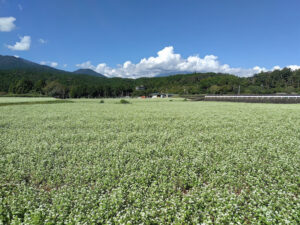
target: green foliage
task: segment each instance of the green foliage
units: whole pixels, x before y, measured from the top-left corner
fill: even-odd
[[[286,67],[284,69],[271,72],[263,72],[248,78],[243,78],[228,74],[210,73],[181,74],[167,77],[142,78],[136,79],[106,78],[69,73],[57,70],[51,70],[42,71],[35,69],[9,70],[0,70],[0,92],[6,92],[18,94],[31,93],[37,93],[49,96],[58,96],[62,98],[70,97],[75,98],[87,97],[88,98],[100,98],[132,96],[147,96],[153,92],[170,93],[184,95],[215,94],[237,94],[240,86],[240,94],[271,94],[280,92],[285,93],[300,93],[300,70],[292,71]],[[54,81],[56,88],[52,87],[52,91],[47,91],[49,84],[53,85]],[[139,86],[144,86],[146,90],[135,90]]]
[[[100,104],[101,102],[103,105],[104,101],[105,100],[100,100]]]
[[[53,81],[49,83],[48,83],[43,90],[47,95],[52,97],[59,98],[65,98],[67,96],[66,91],[66,87],[58,82],[59,81]]]
[[[203,102],[184,102],[180,99],[173,99],[172,103],[166,99],[134,100],[129,110],[118,103],[120,99],[105,99],[105,107],[99,104],[99,100],[83,99],[75,99],[73,104],[19,105],[0,107],[0,224],[299,224],[299,200],[300,154],[299,149],[300,105],[249,104],[243,103]]]
[[[72,98],[79,98],[83,96],[86,96],[86,87],[82,85],[83,86],[72,86],[69,93],[69,97]]]
[[[36,101],[20,102],[0,102],[0,107],[3,106],[20,105],[26,105],[43,104],[50,104],[67,103],[72,103],[72,101],[68,100],[54,100],[46,101],[42,100],[44,101]]]
[[[24,94],[18,94],[10,93],[0,92],[0,97],[40,97],[47,98],[47,96],[34,92],[32,92]]]
[[[46,84],[45,80],[37,80],[39,81],[35,82],[33,89],[33,91],[40,94],[44,94],[43,90],[46,85]]]
[[[33,86],[33,84],[30,80],[22,79],[20,80],[19,80],[13,88],[13,92],[17,94],[23,94],[28,93],[32,90]]]
[[[124,99],[121,99],[120,102],[122,104],[130,104],[130,102]]]

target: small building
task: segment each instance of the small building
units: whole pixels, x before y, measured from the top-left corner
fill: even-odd
[[[169,97],[168,94],[158,93],[153,93],[149,94],[149,97],[152,98],[165,98]]]

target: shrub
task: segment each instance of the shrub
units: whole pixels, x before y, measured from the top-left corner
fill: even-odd
[[[124,99],[121,99],[120,102],[122,104],[130,104],[130,102]]]
[[[104,100],[101,100],[100,102],[101,104],[104,103]]]

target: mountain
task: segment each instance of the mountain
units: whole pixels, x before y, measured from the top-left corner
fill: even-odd
[[[0,70],[33,70],[37,72],[64,73],[69,73],[70,75],[73,73],[62,70],[56,69],[52,67],[35,63],[25,59],[13,56],[4,56],[0,55]],[[88,69],[81,69],[74,71],[73,74],[87,75],[97,77],[101,77],[105,78],[105,76],[92,70]]]
[[[14,69],[18,70],[27,69],[33,69],[38,71],[51,72],[64,72],[66,71],[59,70],[48,66],[42,65],[26,60],[25,59],[13,56],[4,56],[0,55],[0,70],[10,70]]]
[[[107,77],[103,75],[94,71],[95,70],[87,69],[79,69],[75,71],[72,73],[79,74],[83,74],[92,76],[101,77]]]

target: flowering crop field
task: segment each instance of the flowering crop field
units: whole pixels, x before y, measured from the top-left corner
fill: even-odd
[[[47,101],[56,100],[55,98],[47,97],[0,97],[0,104],[3,103],[11,103],[28,102],[43,101]]]
[[[119,100],[104,100],[104,104],[99,104],[100,100],[86,100],[74,100],[73,104],[28,105],[24,106],[17,105],[0,107],[0,224],[246,224],[300,224],[300,105],[260,104],[215,102],[191,102],[180,99],[168,100],[128,100],[133,104],[118,104]]]

